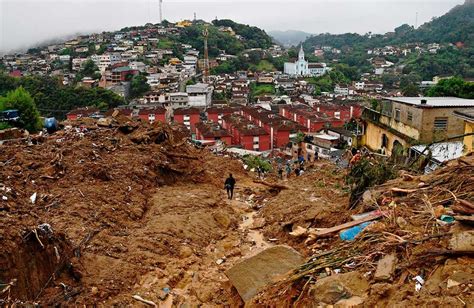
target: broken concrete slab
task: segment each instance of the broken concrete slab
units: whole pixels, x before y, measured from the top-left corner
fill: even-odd
[[[357,296],[361,298],[365,298],[370,287],[368,282],[365,277],[363,277],[361,273],[355,271],[342,274],[337,274],[320,279],[310,288],[309,293],[315,303],[331,305],[338,303],[342,300]],[[345,302],[340,302],[342,308],[344,303]]]
[[[397,261],[397,258],[395,254],[388,254],[390,255],[386,255],[381,259],[379,260],[376,271],[374,277],[376,281],[387,281],[391,280],[393,273],[394,273]]]
[[[234,266],[225,273],[232,284],[237,290],[242,299],[247,302],[253,298],[256,294],[275,281],[280,277],[304,263],[304,259],[297,251],[290,247],[282,245],[278,245],[264,250],[256,255],[242,261]]]
[[[336,308],[346,308],[355,307],[364,303],[364,299],[361,297],[357,296],[353,296],[353,297],[346,299],[342,299],[337,302],[334,306]]]
[[[454,234],[450,240],[449,244],[449,248],[454,251],[470,251],[470,252],[474,251],[474,231],[464,231],[466,232],[462,232]]]

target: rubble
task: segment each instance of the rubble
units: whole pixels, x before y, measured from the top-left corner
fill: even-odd
[[[396,264],[397,262],[397,258],[395,254],[385,255],[382,259],[381,258],[378,262],[376,271],[374,275],[374,279],[377,281],[387,281],[391,279],[393,274],[395,271]]]
[[[2,244],[0,255],[0,305],[16,303],[39,303],[44,306],[67,305],[137,305],[134,294],[159,305],[158,292],[152,291],[157,286],[170,285],[172,301],[197,305],[203,304],[191,291],[193,276],[186,272],[202,273],[201,279],[213,281],[209,305],[229,304],[232,299],[220,285],[222,272],[238,258],[242,249],[248,249],[251,244],[243,243],[245,236],[236,227],[242,211],[228,205],[223,196],[222,177],[231,172],[239,179],[238,190],[253,183],[238,160],[215,156],[209,152],[196,148],[187,141],[187,136],[180,128],[157,124],[152,125],[116,118],[105,128],[88,119],[67,123],[66,129],[47,136],[34,145],[20,139],[0,146],[0,192],[5,198],[0,198],[0,237]],[[167,273],[160,278],[153,276],[155,280],[141,280],[158,269]],[[213,261],[224,256],[234,256],[219,267]],[[2,285],[14,281],[7,290]],[[224,240],[233,243],[222,248]],[[240,245],[239,252],[234,251]]]
[[[366,297],[348,293],[342,285],[327,286],[315,294],[327,294],[327,298],[318,297],[316,302],[333,305],[342,297],[346,299],[356,296],[361,298],[363,306],[424,305],[460,305],[474,301],[473,284],[469,285],[469,280],[442,273],[454,267],[460,268],[462,264],[470,268],[468,272],[472,274],[472,218],[469,211],[474,199],[474,157],[469,156],[454,161],[428,175],[405,174],[384,184],[370,188],[370,193],[365,193],[365,200],[345,215],[344,211],[339,211],[339,217],[329,214],[334,209],[339,209],[341,203],[347,205],[349,201],[347,194],[344,201],[335,200],[338,194],[330,189],[334,184],[319,183],[337,180],[337,176],[322,178],[307,172],[301,181],[295,180],[295,187],[284,191],[272,199],[272,204],[279,204],[286,192],[294,195],[294,203],[286,201],[285,216],[279,216],[279,207],[262,209],[261,215],[269,224],[263,228],[273,235],[292,243],[301,253],[309,255],[306,263],[285,278],[266,289],[253,299],[253,304],[279,305],[284,307],[303,306],[313,300],[313,294],[308,290],[332,277],[341,276],[335,272],[342,268],[342,273],[352,273],[366,277],[371,288]],[[367,213],[375,210],[383,214],[356,236],[354,241],[346,242],[335,236],[337,231],[360,225],[368,217]],[[330,193],[333,199],[328,198],[324,209],[307,201],[312,206],[302,210],[298,193],[310,200],[316,193],[323,201]],[[326,192],[312,188],[305,192],[303,180],[326,188]],[[307,240],[310,230],[319,235],[328,231],[332,233],[331,237],[317,237]],[[326,293],[334,290],[333,298]],[[455,218],[452,223],[445,218]],[[461,213],[468,216],[462,218]],[[355,297],[355,302],[361,302]],[[351,214],[354,220],[350,221]]]
[[[345,181],[347,171],[327,162],[306,165],[304,175],[279,181],[276,174],[267,174],[265,181],[257,180],[246,172],[241,161],[194,147],[180,127],[144,124],[117,116],[106,121],[82,120],[66,123],[66,129],[40,138],[31,135],[33,141],[13,140],[0,146],[0,239],[2,243],[0,254],[0,304],[10,305],[37,303],[44,306],[75,305],[133,306],[139,304],[163,306],[224,306],[259,305],[285,307],[319,305],[332,305],[336,307],[365,306],[460,306],[474,301],[472,237],[474,190],[474,160],[472,156],[453,161],[429,175],[401,173],[400,177],[369,189],[362,201],[348,211],[351,188]],[[228,172],[238,178],[234,201],[228,201],[222,188]]]

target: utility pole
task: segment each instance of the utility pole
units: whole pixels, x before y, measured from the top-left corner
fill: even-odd
[[[208,37],[209,33],[208,26],[206,25],[203,31],[204,43],[204,68],[203,81],[204,83],[208,83],[209,73],[209,63],[208,44]]]
[[[162,6],[163,0],[159,0],[159,19],[160,25],[163,21]]]

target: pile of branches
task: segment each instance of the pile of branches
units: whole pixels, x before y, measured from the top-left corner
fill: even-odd
[[[333,237],[328,245],[332,248],[328,250],[315,250],[321,247],[321,242],[316,241],[312,249],[317,251],[308,261],[292,273],[282,284],[306,282],[305,286],[310,282],[316,280],[330,269],[337,269],[342,272],[357,270],[367,273],[376,269],[378,260],[384,255],[393,253],[399,255],[400,262],[395,276],[405,279],[420,271],[420,268],[429,268],[455,254],[463,254],[468,253],[448,250],[448,239],[453,234],[452,225],[444,222],[439,218],[444,215],[453,216],[457,220],[457,214],[474,215],[474,159],[471,157],[453,162],[447,167],[440,169],[429,175],[421,176],[414,176],[404,172],[399,178],[387,182],[371,190],[372,198],[372,203],[364,204],[363,211],[377,209],[385,213],[382,219],[372,223],[351,242],[344,242]],[[460,219],[459,223],[466,223],[467,218]]]

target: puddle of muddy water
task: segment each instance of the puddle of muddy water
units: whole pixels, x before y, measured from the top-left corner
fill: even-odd
[[[243,215],[243,221],[239,227],[243,232],[247,231],[247,240],[256,244],[250,248],[254,253],[262,250],[272,246],[272,244],[266,241],[263,234],[257,230],[252,230],[249,228],[253,225],[256,212],[254,211]]]

